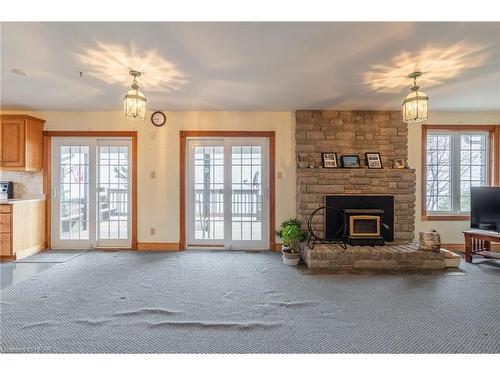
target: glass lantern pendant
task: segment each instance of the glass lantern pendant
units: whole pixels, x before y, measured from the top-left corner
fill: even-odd
[[[411,93],[406,97],[403,103],[403,121],[406,123],[415,123],[422,122],[427,119],[428,115],[428,96],[421,91],[419,91],[419,87],[416,83],[416,78],[421,76],[423,74],[418,71],[410,74],[408,77],[414,79],[414,85],[411,89]]]
[[[133,82],[130,90],[126,94],[123,99],[124,111],[124,116],[129,119],[136,120],[144,120],[146,115],[146,99],[143,93],[139,91],[139,87],[137,82],[137,78],[141,76],[140,72],[134,70],[130,70],[129,74],[134,77]]]

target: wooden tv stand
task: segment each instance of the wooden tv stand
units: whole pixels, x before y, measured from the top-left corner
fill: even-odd
[[[471,229],[463,232],[465,239],[465,259],[467,263],[472,263],[472,255],[478,255],[482,256],[486,258],[493,258],[500,259],[500,253],[496,253],[491,251],[491,242],[495,242],[500,243],[500,233],[492,231],[483,230],[479,229]]]

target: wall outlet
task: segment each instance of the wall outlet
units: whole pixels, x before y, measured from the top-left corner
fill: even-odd
[[[156,229],[152,227],[151,229],[150,227],[150,235],[155,235],[156,233]]]
[[[155,179],[156,177],[156,172],[155,171],[151,171],[150,176],[151,174],[151,179]]]
[[[278,171],[277,173],[277,177],[278,179],[282,179],[283,177],[283,172],[282,171]]]

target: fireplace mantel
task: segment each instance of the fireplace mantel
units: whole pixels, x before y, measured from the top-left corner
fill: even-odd
[[[317,168],[297,169],[298,193],[344,194],[394,194],[413,195],[414,201],[416,176],[415,169],[369,169],[365,168],[353,169],[339,168],[335,169]],[[389,188],[393,192],[388,191]]]

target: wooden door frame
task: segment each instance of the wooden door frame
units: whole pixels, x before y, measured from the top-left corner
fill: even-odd
[[[179,245],[179,250],[185,250],[186,246],[186,154],[186,143],[188,137],[253,137],[268,138],[269,144],[269,236],[269,249],[274,251],[276,247],[275,238],[275,131],[201,131],[195,130],[193,131],[180,131],[180,189],[179,193],[180,201],[180,213],[179,218],[180,222]]]
[[[137,250],[137,167],[137,131],[43,131],[43,137],[44,141],[43,148],[44,157],[43,158],[43,189],[46,197],[45,204],[45,248],[49,249],[51,246],[51,202],[52,196],[51,192],[52,176],[52,137],[95,137],[99,138],[114,137],[124,137],[131,138],[132,146],[132,153],[131,158],[132,162],[131,191],[132,218],[131,229],[132,227],[131,249]]]
[[[495,160],[494,171],[494,178],[493,185],[496,186],[500,186],[500,126],[496,126],[495,130],[494,149]]]
[[[489,156],[488,171],[488,186],[500,186],[500,126],[496,125],[443,125],[423,124],[421,132],[421,198],[421,220],[426,221],[466,221],[470,220],[470,215],[428,215],[426,207],[426,178],[427,150],[426,145],[428,132],[433,130],[450,131],[481,131],[488,132],[488,152]]]

